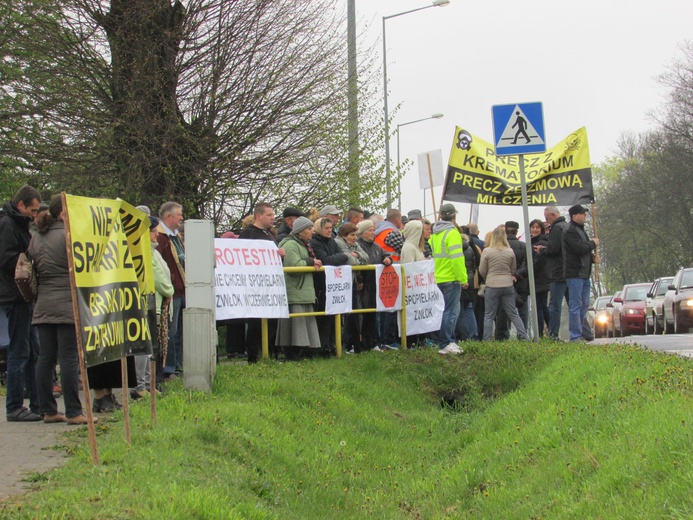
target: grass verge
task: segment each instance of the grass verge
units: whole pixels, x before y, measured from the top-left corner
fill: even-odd
[[[185,391],[177,380],[159,402],[157,428],[150,425],[146,400],[132,405],[132,446],[123,441],[121,415],[98,426],[100,466],[92,467],[85,428],[66,439],[74,454],[64,466],[43,475],[34,475],[34,492],[0,503],[1,518],[197,519],[446,518],[693,518],[693,461],[689,451],[693,440],[693,364],[688,360],[628,347],[509,342],[465,344],[466,353],[461,357],[441,356],[434,351],[370,353],[345,358],[296,363],[220,364],[213,394]]]

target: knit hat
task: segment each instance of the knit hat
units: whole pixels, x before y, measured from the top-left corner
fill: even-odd
[[[299,234],[306,229],[313,227],[313,222],[309,219],[305,217],[299,217],[294,221],[293,228],[291,234],[295,235]]]
[[[150,221],[149,229],[150,231],[155,229],[159,224],[160,220],[159,218],[155,216],[149,215],[148,217]]]
[[[370,220],[362,220],[357,226],[357,234],[360,235],[362,234],[369,229],[374,227],[374,223]]]

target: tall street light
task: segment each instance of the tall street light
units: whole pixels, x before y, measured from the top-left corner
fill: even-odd
[[[433,7],[441,7],[449,4],[451,0],[433,0],[430,5],[382,17],[383,41],[383,67],[384,89],[385,141],[386,188],[386,195],[387,199],[386,203],[387,209],[390,209],[391,201],[390,157],[389,146],[389,118],[388,103],[387,80],[387,63],[386,54],[387,50],[386,41],[386,20],[426,9]]]
[[[398,207],[401,211],[402,206],[401,201],[401,183],[400,160],[400,129],[401,127],[413,124],[432,119],[440,119],[445,115],[441,113],[435,113],[431,115],[431,116],[403,123],[397,124],[396,134],[397,136],[397,164],[398,186]]]

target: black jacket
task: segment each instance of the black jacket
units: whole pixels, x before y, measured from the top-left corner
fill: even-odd
[[[547,266],[547,257],[540,253],[535,253],[534,246],[538,245],[546,247],[548,244],[548,235],[542,234],[531,238],[533,257],[533,261],[535,289],[537,293],[542,292],[547,292],[550,288],[550,278]]]
[[[526,243],[521,241],[514,235],[508,235],[507,238],[509,244],[515,255],[517,266],[516,273],[517,281],[514,285],[518,294],[525,295],[529,294],[529,283],[527,278],[528,274],[526,247]]]
[[[580,278],[584,279],[589,278],[591,272],[592,258],[592,251],[596,249],[596,245],[594,241],[590,240],[584,230],[584,226],[572,221],[562,235],[563,258],[564,274],[565,279],[574,278]]]
[[[546,258],[546,266],[549,278],[551,282],[560,282],[565,280],[563,272],[562,237],[563,231],[567,228],[568,224],[563,216],[556,219],[552,224],[548,239],[548,246],[543,250],[543,254]]]
[[[0,209],[0,305],[25,302],[14,281],[15,268],[19,254],[27,250],[31,238],[29,227],[32,219],[21,214],[10,202],[6,202]]]
[[[346,254],[341,251],[334,238],[326,238],[321,235],[314,235],[311,239],[311,243],[317,259],[321,260],[324,265],[332,265],[336,266],[348,264],[348,258]]]
[[[275,236],[269,231],[258,227],[254,225],[249,225],[240,232],[239,237],[241,239],[259,239],[266,240],[275,241]]]

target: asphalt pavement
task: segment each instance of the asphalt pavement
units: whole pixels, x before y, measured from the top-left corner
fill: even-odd
[[[64,450],[50,448],[61,443],[60,435],[69,429],[76,428],[65,423],[51,424],[45,424],[41,421],[37,422],[8,422],[5,418],[5,399],[3,395],[0,399],[0,461],[0,500],[22,493],[30,487],[31,483],[26,480],[34,474],[44,473],[60,465],[66,457]],[[27,400],[24,405],[29,405]]]

